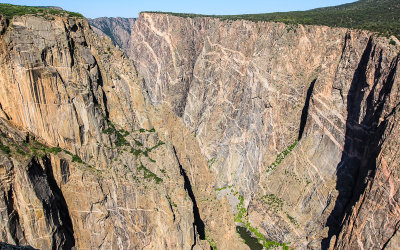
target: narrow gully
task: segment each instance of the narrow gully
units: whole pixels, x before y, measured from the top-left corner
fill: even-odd
[[[192,188],[190,181],[186,173],[179,160],[175,147],[173,145],[173,149],[176,159],[177,159],[180,170],[180,174],[183,176],[184,180],[184,187],[192,201],[193,207],[193,211],[194,221],[193,225],[195,233],[194,236],[194,243],[192,247],[196,245],[196,230],[201,240],[205,240],[205,225],[201,218],[199,210]]]

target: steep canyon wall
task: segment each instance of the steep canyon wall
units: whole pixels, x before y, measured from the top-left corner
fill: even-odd
[[[330,245],[339,248],[380,248],[387,245],[397,231],[399,221],[397,171],[399,156],[397,152],[399,92],[399,46],[389,45],[389,40],[368,32],[336,28],[243,21],[225,21],[214,18],[186,18],[154,13],[142,13],[134,26],[131,44],[127,49],[144,80],[151,102],[156,105],[168,105],[182,120],[198,141],[201,151],[212,164],[211,168],[216,176],[215,187],[239,190],[248,206],[249,220],[268,238],[283,242],[290,242],[293,248],[326,248]],[[234,210],[236,206],[234,194],[221,190],[219,195],[228,197]]]
[[[0,158],[0,241],[18,245],[30,245],[36,248],[83,248],[172,249],[247,248],[235,231],[235,222],[246,227],[259,238],[285,243],[295,249],[397,248],[399,243],[399,132],[399,45],[390,45],[389,40],[366,31],[337,28],[243,21],[226,21],[206,17],[185,18],[159,13],[141,13],[136,22],[119,19],[102,20],[94,33],[86,20],[78,18],[23,16],[1,21],[0,112],[1,147]],[[110,34],[105,31],[117,26],[123,27]],[[110,35],[111,39],[98,36],[96,32]],[[121,47],[124,52],[114,47],[113,42]]]
[[[8,20],[2,19],[0,100],[1,112],[1,150],[0,241],[18,245],[27,245],[41,249],[86,249],[90,248],[103,249],[188,249],[192,247],[209,248],[209,244],[205,239],[219,238],[220,246],[227,248],[242,244],[237,237],[228,204],[217,199],[213,188],[214,178],[194,139],[186,138],[188,133],[181,122],[170,111],[154,109],[149,102],[132,62],[106,38],[97,36],[90,28],[86,20],[78,18],[23,16]]]

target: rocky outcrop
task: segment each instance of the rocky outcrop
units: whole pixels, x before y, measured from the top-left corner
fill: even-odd
[[[233,211],[238,208],[237,197],[227,190],[236,190],[243,195],[249,223],[270,239],[281,242],[290,242],[293,248],[339,248],[382,248],[395,238],[400,218],[397,211],[398,193],[396,167],[399,155],[395,149],[398,124],[399,48],[389,44],[389,40],[367,32],[335,28],[242,21],[224,21],[213,18],[183,18],[164,14],[142,13],[136,22],[133,33],[131,57],[143,78],[152,103],[156,105],[169,105],[197,140],[202,153],[206,156],[216,177],[217,192],[230,200]]]
[[[396,234],[399,227],[400,211],[398,206],[399,194],[398,180],[399,176],[395,166],[399,165],[400,156],[397,151],[399,134],[398,126],[399,90],[399,74],[398,70],[400,58],[399,54],[391,60],[384,59],[384,49],[374,44],[373,39],[369,39],[361,58],[348,93],[347,104],[348,113],[346,125],[346,133],[344,149],[339,167],[344,170],[337,173],[337,185],[339,196],[332,214],[327,223],[331,229],[336,221],[340,218],[341,224],[338,231],[339,235],[335,247],[340,249],[349,248],[384,248],[396,240]],[[337,216],[343,212],[342,218]]]
[[[194,138],[187,138],[189,134],[184,126],[167,107],[155,109],[149,102],[133,64],[128,60],[123,52],[115,48],[109,39],[98,37],[90,28],[86,20],[80,18],[21,16],[2,22],[0,81],[1,132],[0,145],[0,220],[0,241],[18,245],[27,245],[41,249],[86,249],[90,248],[103,249],[123,248],[132,249],[168,249],[209,248],[209,242],[217,242],[222,248],[241,247],[227,202],[218,200],[213,189],[214,177]],[[202,232],[197,228],[199,216],[204,226]]]

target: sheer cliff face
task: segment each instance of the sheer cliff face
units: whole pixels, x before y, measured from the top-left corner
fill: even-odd
[[[0,241],[20,245],[30,245],[38,249],[63,248],[89,249],[93,248],[108,249],[122,248],[131,249],[188,249],[193,246],[209,247],[206,239],[218,238],[222,247],[228,248],[242,244],[236,235],[232,217],[226,200],[218,200],[213,189],[214,177],[195,140],[174,114],[166,109],[153,109],[142,89],[142,84],[131,61],[107,39],[99,37],[90,29],[86,20],[60,17],[43,18],[32,16],[22,16],[7,20],[1,19],[0,62],[0,132]]]
[[[235,231],[235,221],[256,230],[268,239],[286,243],[296,249],[340,248],[398,248],[400,219],[399,198],[399,109],[400,105],[399,46],[389,45],[389,40],[361,31],[312,26],[290,26],[278,23],[256,23],[245,21],[225,21],[209,18],[181,18],[169,15],[143,13],[134,24],[130,39],[122,41],[129,59],[106,38],[97,36],[86,20],[60,17],[43,18],[31,16],[15,17],[11,20],[0,19],[0,242],[39,248],[162,249],[209,249],[211,245],[224,249],[246,249]],[[127,20],[114,21],[98,27],[103,32]]]
[[[394,241],[399,223],[399,175],[396,167],[399,163],[398,143],[399,73],[399,46],[389,45],[389,39],[376,37],[369,32],[313,26],[290,26],[279,23],[257,23],[245,21],[225,21],[209,18],[183,18],[160,14],[142,13],[136,23],[132,35],[132,48],[131,57],[144,80],[151,102],[157,106],[169,106],[197,139],[202,153],[207,157],[216,176],[215,183],[218,188],[230,186],[244,194],[250,222],[259,227],[268,238],[283,242],[290,242],[294,248],[335,246],[339,248],[380,248]],[[235,209],[234,196],[224,190],[217,193],[226,195]],[[278,153],[285,151],[297,139],[301,139],[292,151],[288,150],[277,157]],[[283,160],[277,159],[289,153]]]
[[[125,18],[115,17],[117,18],[100,17],[102,18],[88,19],[89,23],[93,29],[98,35],[110,37],[114,45],[119,47],[123,50],[129,55],[129,51],[130,51],[129,47],[131,46],[131,34],[134,24],[136,20],[135,18]]]

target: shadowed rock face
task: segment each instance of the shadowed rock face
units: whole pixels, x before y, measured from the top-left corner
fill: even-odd
[[[24,247],[22,246],[17,246],[4,243],[1,243],[0,241],[0,249],[5,250],[36,250],[33,248],[28,246]]]
[[[162,14],[142,13],[137,21],[118,19],[91,20],[93,26],[111,37],[125,52],[114,48],[110,40],[96,35],[85,20],[56,17],[54,21],[32,16],[16,17],[9,21],[1,20],[0,63],[0,142],[0,221],[0,241],[39,248],[90,248],[209,249],[212,241],[221,249],[247,249],[235,232],[234,215],[240,212],[240,193],[249,223],[268,239],[289,243],[295,249],[397,248],[399,243],[399,148],[399,46],[389,45],[389,39],[376,36],[368,32],[315,26],[293,26],[276,23],[240,21],[223,21],[211,18],[183,18]],[[56,146],[66,150],[57,153]]]
[[[88,21],[91,26],[96,33],[102,36],[106,36],[110,37],[114,45],[119,47],[125,52],[129,55],[129,49],[131,45],[131,34],[134,24],[136,20],[135,18],[118,18],[120,17],[115,18],[101,17],[102,18],[88,19]]]

